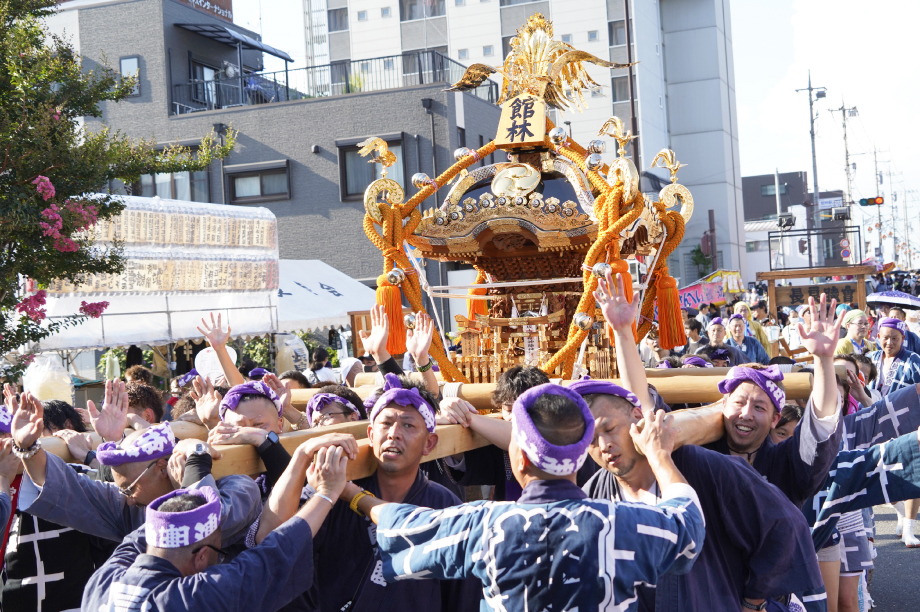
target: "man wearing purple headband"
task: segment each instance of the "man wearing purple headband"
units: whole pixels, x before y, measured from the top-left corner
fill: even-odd
[[[43,406],[28,393],[24,393],[21,402],[16,403],[11,427],[15,453],[22,458],[25,472],[21,485],[20,507],[39,518],[109,540],[119,541],[144,523],[146,506],[157,498],[182,486],[186,488],[213,487],[219,491],[222,502],[221,522],[226,540],[233,543],[243,538],[249,526],[258,516],[261,506],[258,488],[249,476],[227,476],[216,482],[211,473],[212,458],[206,444],[190,438],[176,443],[168,422],[132,433],[119,442],[105,442],[96,449],[96,458],[103,465],[111,466],[114,483],[96,481],[69,468],[64,461],[41,448]],[[101,414],[123,414],[127,412],[127,397],[122,384],[109,381]],[[15,401],[15,396],[4,391],[7,402]]]
[[[728,345],[738,349],[745,355],[745,362],[752,362],[767,365],[770,359],[761,343],[755,337],[746,335],[745,318],[740,314],[733,314],[730,318],[728,324],[729,337],[727,341]]]
[[[707,532],[705,541],[694,566],[687,574],[662,576],[655,588],[639,587],[638,593],[639,611],[668,610],[674,612],[705,610],[739,610],[743,599],[756,607],[765,599],[822,586],[821,576],[811,544],[810,531],[804,517],[777,489],[765,482],[749,465],[691,444],[672,451],[675,466],[699,495]],[[609,381],[582,380],[569,387],[584,397],[595,420],[595,434],[588,452],[602,468],[583,488],[590,498],[655,505],[661,501],[661,488],[648,457],[638,452],[629,431],[655,407],[646,393],[640,397]],[[621,283],[612,296],[606,289],[610,284],[600,283],[597,300],[614,335],[620,375],[627,384],[641,390],[647,389],[645,369],[633,349],[632,325],[637,308],[624,297]]]
[[[439,511],[363,497],[357,507],[378,523],[377,539],[383,553],[383,575],[386,579],[423,576],[449,580],[474,576],[480,580],[485,608],[514,612],[530,610],[560,610],[635,609],[636,585],[657,583],[662,574],[687,572],[702,548],[705,530],[696,495],[670,461],[674,432],[660,411],[641,432],[633,428],[633,440],[650,459],[663,490],[658,506],[623,505],[607,500],[589,500],[575,483],[576,472],[586,459],[594,432],[594,420],[584,400],[573,390],[547,383],[524,392],[514,404],[512,420],[513,431],[509,449],[512,469],[524,492],[517,503],[478,501]]]
[[[709,343],[708,347],[702,347],[696,351],[700,354],[704,354],[714,359],[712,356],[715,349],[721,349],[729,354],[727,358],[730,363],[724,365],[732,366],[748,362],[748,360],[739,349],[726,343],[727,333],[725,325],[727,323],[720,317],[715,317],[710,323],[708,329],[709,339]]]
[[[455,494],[427,477],[420,464],[436,445],[438,438],[435,428],[437,402],[434,396],[417,383],[388,372],[382,392],[367,411],[370,422],[367,428],[368,438],[377,466],[376,472],[369,477],[350,483],[331,512],[326,524],[315,536],[314,543],[318,609],[369,612],[384,610],[422,610],[429,612],[476,609],[479,599],[475,581],[417,580],[395,581],[383,575],[383,564],[374,523],[357,508],[361,499],[377,499],[398,503],[410,503],[429,508],[446,508],[461,503]]]
[[[283,495],[278,498],[280,506],[267,507],[259,520],[274,527],[254,546],[224,564],[228,552],[221,548],[227,543],[220,525],[221,500],[212,488],[180,489],[159,498],[148,506],[146,526],[131,534],[116,550],[112,557],[95,573],[84,595],[82,610],[143,610],[151,612],[257,612],[278,610],[309,589],[313,581],[313,537],[325,520],[345,484],[345,469],[349,453],[341,448],[301,450],[306,444],[295,451],[295,459],[284,476]],[[297,506],[305,475],[318,493],[298,510]]]

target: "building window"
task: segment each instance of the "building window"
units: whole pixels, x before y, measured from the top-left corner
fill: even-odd
[[[458,52],[458,58],[461,60],[466,60],[468,59],[469,55],[468,49],[460,49]]]
[[[466,142],[465,129],[461,127],[457,127],[458,147],[466,147]]]
[[[769,240],[755,240],[753,241],[746,241],[746,252],[758,252],[769,251],[770,249]]]
[[[239,204],[279,200],[289,200],[291,196],[288,166],[286,162],[283,166],[265,169],[247,170],[241,167],[239,171],[228,169],[227,174],[230,190],[230,202]]]
[[[148,197],[158,196],[163,198],[206,203],[210,201],[209,192],[209,174],[207,170],[191,172],[162,173],[154,175],[148,174],[142,175],[132,190],[133,194]]]
[[[483,55],[487,57],[495,55],[494,54],[494,47],[491,45],[487,45],[483,46]]]
[[[365,10],[361,11],[358,11],[357,16],[358,21],[367,21],[368,19],[368,12]]]
[[[339,147],[340,173],[340,192],[343,199],[358,199],[362,198],[367,186],[375,180],[381,178],[381,166],[377,164],[369,164],[367,159],[358,154],[359,147],[355,144]],[[404,176],[402,146],[401,138],[387,141],[388,148],[396,157],[396,163],[388,169],[387,177],[394,180],[400,184],[404,184]]]
[[[599,40],[599,36],[598,31],[589,31],[588,34],[588,41],[591,42],[595,42]]]
[[[507,36],[502,38],[503,57],[507,58],[511,50],[511,44],[510,46],[511,41],[515,36]]]
[[[360,67],[362,73],[366,73],[370,72],[370,62],[364,61],[366,62],[361,62]]]
[[[825,260],[837,258],[834,247],[835,243],[834,239],[828,238],[824,238],[822,242],[823,242],[823,255]]]
[[[394,70],[395,66],[394,59],[390,58],[386,58],[388,59],[384,59],[384,69],[387,70]]]
[[[510,6],[514,5],[528,3],[536,0],[500,0],[500,6]]]
[[[611,89],[612,90],[613,102],[629,102],[629,79],[626,75],[621,77],[613,77]]]
[[[571,44],[572,42],[572,35],[570,34],[563,34],[561,37],[561,41],[564,43]]]
[[[625,20],[614,21],[608,22],[608,27],[609,47],[618,46],[626,44]],[[630,36],[634,43],[634,32],[632,26],[632,20],[630,20]]]
[[[776,188],[775,183],[769,183],[771,184],[761,186],[761,196],[776,196]],[[786,184],[780,184],[780,195],[786,195],[787,191]]]
[[[400,21],[409,21],[419,19],[444,16],[446,12],[445,0],[400,0]]]
[[[391,16],[391,8],[389,7],[385,7],[381,8],[381,17],[384,18],[390,18]]]
[[[347,8],[342,8],[340,9],[334,9],[328,10],[328,31],[331,32],[344,31],[348,30],[348,15]]]
[[[191,94],[194,101],[206,104],[218,104],[217,91],[215,83],[215,79],[218,72],[216,68],[195,62],[192,62],[190,71],[193,84]]]
[[[120,72],[123,77],[134,77],[137,79],[130,95],[131,96],[140,96],[139,58],[138,56],[120,58]]]
[[[465,6],[466,3],[465,0],[455,0],[455,6]]]

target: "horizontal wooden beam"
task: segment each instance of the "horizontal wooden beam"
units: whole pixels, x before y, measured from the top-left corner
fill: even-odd
[[[836,267],[810,268],[781,270],[757,272],[756,277],[757,281],[768,280],[793,279],[805,279],[814,277],[835,276],[855,276],[876,274],[877,270],[875,266],[840,266]]]

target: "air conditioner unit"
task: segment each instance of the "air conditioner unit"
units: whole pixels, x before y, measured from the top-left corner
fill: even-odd
[[[787,213],[779,214],[777,218],[777,222],[778,226],[782,229],[791,228],[795,225],[795,219],[794,215]]]
[[[229,78],[236,78],[240,76],[240,70],[237,65],[227,61],[223,61],[222,64],[222,72]]]

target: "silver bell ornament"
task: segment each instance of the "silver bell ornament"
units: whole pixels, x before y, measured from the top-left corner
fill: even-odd
[[[418,189],[422,189],[429,184],[430,179],[428,175],[424,173],[417,173],[412,176],[411,181],[414,187]]]
[[[415,329],[416,323],[416,315],[413,313],[409,313],[404,316],[404,324],[407,329]]]
[[[584,330],[588,330],[593,326],[594,320],[589,314],[582,312],[577,312],[573,318],[573,322],[579,329]]]
[[[606,143],[602,140],[597,139],[591,140],[588,144],[588,152],[594,153],[601,154],[605,152],[606,148]]]
[[[596,171],[600,169],[603,164],[603,160],[602,156],[598,153],[592,153],[587,157],[585,162],[586,168],[590,171]]]
[[[393,269],[386,274],[386,279],[390,284],[394,286],[398,286],[406,279],[406,275],[404,271],[398,267],[394,267]]]
[[[560,127],[554,127],[549,133],[549,137],[552,143],[556,145],[561,145],[566,139],[567,135],[565,129]]]
[[[592,273],[596,278],[601,279],[605,278],[608,272],[612,272],[612,267],[607,263],[603,262],[599,262],[594,265],[592,269]]]
[[[465,157],[472,154],[472,150],[466,147],[460,147],[454,151],[454,156],[456,161],[461,161]]]

